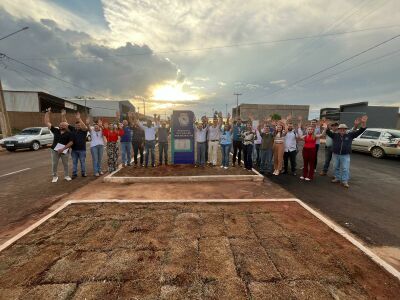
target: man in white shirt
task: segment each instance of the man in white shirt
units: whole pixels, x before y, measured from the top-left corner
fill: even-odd
[[[141,124],[137,118],[136,122],[140,128],[144,131],[145,135],[145,151],[146,149],[145,158],[145,166],[147,169],[149,160],[149,155],[151,155],[151,163],[152,167],[155,167],[155,153],[156,135],[156,131],[159,127],[159,124],[158,119],[156,114],[154,114],[155,125],[153,127],[153,123],[151,120],[147,120],[147,124],[145,125]]]
[[[288,167],[289,161],[290,159],[291,170],[293,175],[296,176],[296,166],[297,144],[297,134],[293,128],[293,124],[292,123],[288,123],[287,132],[284,138],[284,174],[288,174]]]
[[[202,123],[197,123],[199,124],[194,124],[195,137],[196,145],[197,156],[195,168],[200,166],[203,167],[205,166],[205,155],[207,140],[206,136],[207,134],[208,126],[204,127]]]
[[[221,126],[222,122],[220,117],[219,121],[216,117],[214,117],[212,125],[208,127],[208,153],[209,163],[210,163],[214,166],[218,165],[217,164],[217,152],[219,144],[221,130]]]

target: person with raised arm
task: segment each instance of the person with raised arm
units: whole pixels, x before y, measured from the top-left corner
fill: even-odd
[[[245,128],[240,117],[238,117],[238,118],[234,120],[233,125],[232,138],[233,136],[233,156],[232,161],[234,167],[236,164],[236,158],[238,162],[238,166],[241,166],[241,157],[243,145],[242,138],[242,134]]]
[[[52,162],[52,183],[56,183],[58,181],[58,177],[57,173],[58,165],[59,160],[61,159],[64,169],[64,179],[69,182],[72,178],[68,175],[69,171],[68,158],[68,151],[73,144],[73,138],[71,133],[68,129],[68,123],[61,121],[58,128],[53,126],[50,120],[51,108],[47,108],[44,118],[44,122],[45,124],[53,134],[54,136],[53,142],[50,150],[51,154]]]
[[[277,122],[276,125],[274,133],[273,155],[274,159],[274,170],[273,175],[277,176],[282,172],[284,156],[284,138],[286,134],[285,130],[284,129],[285,124],[282,122]]]
[[[145,135],[143,129],[138,125],[137,120],[136,114],[132,112],[132,113],[129,114],[129,119],[131,123],[132,135],[132,142],[134,161],[134,166],[137,167],[138,165],[144,167],[144,157],[143,152],[144,154]],[[139,158],[137,157],[140,156]]]
[[[325,133],[332,139],[333,143],[332,150],[335,163],[335,177],[332,181],[332,183],[342,183],[343,187],[349,188],[350,170],[350,158],[352,141],[366,130],[366,126],[368,118],[369,117],[365,115],[359,119],[359,118],[354,121],[354,126],[353,131],[348,132],[347,130],[348,128],[346,124],[339,124],[337,132],[333,133],[329,128]],[[359,126],[361,123],[361,129],[354,130],[354,129]]]
[[[155,152],[156,136],[156,132],[159,127],[159,124],[158,119],[156,114],[154,114],[154,119],[155,125],[153,125],[153,122],[149,119],[147,120],[146,125],[143,125],[137,117],[136,122],[141,129],[144,130],[145,140],[145,152],[146,150],[145,159],[145,166],[147,169],[149,161],[149,156],[151,156],[151,163],[152,167],[155,167]]]
[[[104,174],[102,171],[102,161],[104,149],[104,140],[105,138],[102,131],[103,127],[102,120],[98,118],[97,122],[91,122],[91,118],[88,116],[86,120],[86,124],[90,131],[91,140],[90,141],[90,150],[92,158],[94,176],[98,177],[99,176]]]
[[[210,163],[210,165],[215,166],[217,165],[217,155],[218,147],[220,142],[220,138],[222,121],[222,113],[219,113],[217,118],[217,115],[214,116],[212,125],[208,127],[208,131],[207,135],[208,141],[208,159]]]
[[[86,141],[87,137],[88,129],[86,125],[82,120],[78,111],[76,117],[75,126],[68,125],[68,130],[72,133],[73,143],[71,147],[71,155],[73,164],[72,173],[72,179],[75,179],[77,177],[78,161],[79,161],[81,169],[81,176],[86,178]],[[67,122],[66,116],[66,112],[63,108],[61,111],[62,122]]]
[[[283,173],[286,174],[289,172],[288,168],[289,164],[289,160],[290,160],[291,170],[293,176],[296,176],[296,158],[298,149],[297,148],[297,133],[294,129],[292,121],[292,117],[290,113],[286,119],[286,134],[284,138],[284,169]]]
[[[161,123],[160,121],[160,114],[158,117],[158,121],[161,125],[158,129],[158,138],[159,158],[159,165],[161,166],[164,160],[164,164],[168,166],[168,149],[169,147],[168,138],[170,134],[170,127],[167,127],[167,123],[164,119]]]
[[[204,127],[204,124],[201,122],[193,123],[195,135],[196,149],[197,154],[195,167],[205,167],[206,161],[206,156],[207,134],[208,126]]]
[[[229,156],[232,143],[232,127],[230,123],[230,115],[228,112],[226,123],[220,127],[221,132],[220,133],[220,141],[221,151],[222,157],[221,168],[228,169],[229,167]],[[221,119],[222,121],[222,117],[221,115]]]
[[[243,148],[244,160],[244,165],[247,170],[251,171],[252,169],[253,161],[252,157],[253,151],[254,141],[256,137],[252,124],[253,120],[251,116],[249,116],[248,121],[246,124],[246,128],[245,129],[242,133]]]
[[[121,155],[122,163],[124,167],[129,166],[131,166],[131,162],[132,136],[132,132],[131,125],[129,121],[129,112],[128,114],[128,120],[124,119],[122,121],[122,125],[123,135],[121,135],[120,139],[121,151]],[[118,111],[118,115],[117,118],[120,119],[120,114]]]
[[[273,153],[274,135],[271,130],[271,128],[270,119],[265,118],[263,126],[261,129],[261,135],[260,158],[260,173],[263,174],[270,174],[272,173],[273,165],[272,161],[273,157]]]
[[[302,152],[304,164],[303,169],[303,175],[299,178],[302,180],[309,181],[313,180],[315,171],[315,157],[317,153],[316,147],[317,139],[320,139],[325,133],[327,125],[325,122],[324,127],[324,132],[317,134],[315,132],[315,127],[311,123],[306,129],[306,133],[304,136],[300,126],[302,125],[301,120],[298,125],[298,139],[303,140],[304,144]]]
[[[117,111],[116,116],[116,122],[113,124],[103,123],[103,135],[107,142],[108,169],[109,173],[116,171],[118,166],[118,160],[119,154],[118,141],[119,137],[124,134],[123,128],[123,124],[119,122],[119,114]]]

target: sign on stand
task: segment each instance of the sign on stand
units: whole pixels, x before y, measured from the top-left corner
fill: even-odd
[[[171,123],[172,126],[171,131],[171,152],[172,160],[173,164],[194,164],[194,129],[193,125],[194,121],[194,113],[191,111],[173,111]]]

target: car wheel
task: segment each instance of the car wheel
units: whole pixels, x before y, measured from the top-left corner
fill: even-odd
[[[36,151],[40,149],[40,143],[36,141],[34,141],[33,143],[32,141],[31,148],[33,151]]]
[[[383,149],[379,147],[375,147],[371,149],[371,155],[375,158],[379,158],[377,159],[384,157],[385,154]]]

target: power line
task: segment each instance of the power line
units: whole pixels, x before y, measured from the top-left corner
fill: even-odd
[[[46,75],[53,78],[68,84],[72,86],[76,87],[80,89],[88,91],[96,95],[98,95],[104,98],[108,98],[106,96],[99,94],[93,90],[86,88],[83,87],[74,83],[63,79],[59,77],[47,72],[35,67],[29,65],[17,59],[15,59],[3,53],[0,53],[0,59],[2,58],[6,58],[10,60],[18,63],[38,72]]]
[[[311,81],[300,86],[307,86],[314,83],[333,77],[338,75],[352,70],[368,64],[376,62],[383,59],[387,58],[396,54],[400,53],[400,49],[397,50],[378,57],[376,57],[370,60],[368,60],[364,62],[353,66],[336,73],[331,74],[327,76]]]
[[[355,33],[387,29],[392,28],[400,27],[400,25],[387,25],[389,26],[384,26],[369,28],[348,31],[329,33],[325,33],[321,34],[304,36],[282,39],[244,43],[231,44],[218,46],[196,48],[176,50],[160,51],[149,51],[141,53],[122,54],[118,54],[98,56],[94,55],[84,56],[76,56],[54,57],[35,57],[31,58],[27,57],[20,59],[29,60],[58,60],[77,59],[75,60],[84,59],[100,59],[114,57],[125,57],[146,55],[159,54],[166,54],[186,52],[203,51],[219,49],[240,47],[261,45],[266,44],[271,44],[294,41],[310,39],[325,37],[337,36]]]
[[[391,38],[373,46],[354,55],[330,66],[326,67],[319,71],[300,79],[286,86],[281,88],[274,91],[267,95],[271,95],[283,90],[288,89],[286,88],[291,87],[301,82],[305,81],[318,75],[330,69],[334,68],[363,54],[370,51],[399,37],[400,37],[400,34],[397,35]]]

